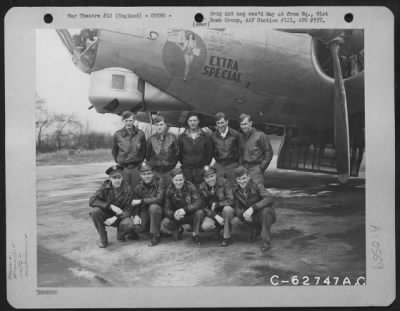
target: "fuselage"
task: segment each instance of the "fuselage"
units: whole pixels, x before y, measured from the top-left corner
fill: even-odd
[[[230,31],[198,28],[193,30],[173,29],[163,29],[159,30],[147,29],[130,31],[98,30],[96,51],[89,72],[115,67],[125,68],[132,71],[142,79],[155,87],[190,106],[193,110],[212,115],[219,111],[224,111],[229,119],[237,119],[242,112],[250,114],[255,122],[260,123],[321,129],[333,127],[334,80],[322,71],[316,55],[315,43],[312,37],[306,34],[296,34],[273,30],[252,31],[248,29]],[[352,86],[347,92],[349,115],[364,110],[363,72],[346,79],[345,84]]]

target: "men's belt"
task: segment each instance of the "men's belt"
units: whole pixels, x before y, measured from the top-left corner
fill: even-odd
[[[137,167],[138,167],[138,162],[137,164],[133,164],[123,165],[124,168],[133,169]]]
[[[154,171],[161,173],[164,173],[172,170],[175,167],[165,166],[162,166],[158,167],[153,167]]]
[[[243,163],[243,164],[246,168],[250,168],[261,164],[259,163]]]
[[[216,161],[218,164],[226,166],[229,165],[237,163],[236,161],[224,160],[220,160],[222,161]]]

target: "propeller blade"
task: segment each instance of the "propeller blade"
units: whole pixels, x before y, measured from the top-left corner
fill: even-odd
[[[348,180],[350,171],[350,149],[349,136],[348,113],[347,107],[346,92],[342,75],[339,57],[339,50],[340,48],[338,40],[334,40],[330,45],[334,68],[334,75],[335,79],[334,90],[334,138],[336,150],[336,159],[338,172],[339,176],[338,177],[340,182],[345,182]]]

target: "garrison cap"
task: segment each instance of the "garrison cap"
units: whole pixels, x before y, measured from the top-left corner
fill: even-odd
[[[122,175],[122,172],[124,168],[123,167],[123,166],[116,164],[118,165],[114,165],[108,168],[105,172],[107,175],[111,176],[117,174],[117,173]]]
[[[160,123],[158,122],[164,121],[165,121],[165,120],[164,116],[160,115],[155,115],[153,118],[153,124]]]
[[[152,171],[153,169],[153,167],[145,161],[143,162],[139,165],[139,171],[140,173],[148,171]]]
[[[178,167],[176,168],[175,168],[171,171],[170,175],[171,173],[171,178],[173,178],[178,175],[181,174],[183,174],[183,172],[182,168]]]
[[[248,171],[244,166],[240,166],[234,169],[234,173],[236,178],[240,177],[248,173]]]
[[[206,165],[206,167],[205,165],[202,172],[202,176],[205,177],[210,176],[208,175],[216,174],[217,170],[215,167]]]

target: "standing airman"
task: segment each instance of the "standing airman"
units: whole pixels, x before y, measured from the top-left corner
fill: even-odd
[[[182,166],[184,176],[186,180],[191,182],[198,186],[202,181],[202,170],[205,165],[209,165],[212,159],[212,142],[210,136],[201,129],[198,115],[194,113],[189,113],[187,121],[188,127],[178,138],[180,154],[180,158],[179,159]]]
[[[268,136],[264,133],[252,127],[252,121],[250,116],[244,113],[239,116],[240,122],[240,126],[243,133],[240,144],[241,148],[240,160],[241,164],[247,168],[250,176],[254,182],[264,184],[264,173],[271,161],[273,156],[273,151]]]
[[[124,179],[131,187],[132,192],[140,178],[138,170],[138,165],[144,160],[146,152],[146,141],[144,132],[134,126],[135,117],[135,113],[126,110],[122,115],[123,128],[115,132],[112,142],[112,154],[115,161],[119,164],[124,167],[123,173],[124,175]]]
[[[222,176],[228,179],[232,185],[235,183],[235,177],[233,171],[238,165],[240,153],[240,138],[241,134],[235,130],[229,127],[229,122],[223,112],[218,112],[215,116],[217,130],[211,135],[212,140],[213,144],[213,154],[215,161],[214,167],[217,168],[218,176]]]
[[[168,132],[168,127],[163,116],[159,115],[154,117],[154,122],[156,133],[149,138],[147,142],[147,148],[146,157],[148,162],[153,168],[155,174],[163,177],[166,182],[169,182],[171,169],[174,169],[179,159],[179,147],[177,137],[171,133]]]

